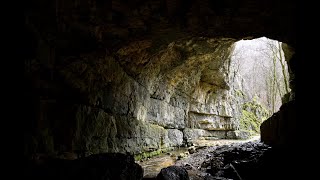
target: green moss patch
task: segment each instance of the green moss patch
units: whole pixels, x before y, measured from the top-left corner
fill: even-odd
[[[240,130],[250,132],[251,135],[258,134],[260,133],[260,126],[263,121],[269,117],[269,115],[268,110],[264,107],[254,98],[253,100],[244,104],[243,103],[242,115],[240,119]]]
[[[142,160],[156,156],[160,155],[161,154],[165,153],[173,149],[171,148],[163,148],[165,149],[160,149],[153,151],[148,152],[144,152],[139,154],[134,155],[134,157],[135,161],[139,161]]]

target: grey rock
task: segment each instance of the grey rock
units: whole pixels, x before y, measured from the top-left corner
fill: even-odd
[[[236,131],[228,131],[227,134],[227,138],[232,139],[246,139],[250,138],[250,132],[242,131],[238,130]]]
[[[185,140],[187,141],[185,142],[191,142],[200,138],[206,139],[204,138],[224,139],[226,136],[226,131],[211,131],[200,129],[193,129],[187,128],[183,130]]]
[[[167,130],[168,132],[168,137],[170,141],[170,145],[173,146],[181,146],[183,143],[183,135],[182,131],[175,129],[169,129]]]
[[[189,176],[187,170],[185,168],[178,166],[169,166],[169,167],[161,169],[160,173],[158,174],[156,179],[159,180],[189,180]]]

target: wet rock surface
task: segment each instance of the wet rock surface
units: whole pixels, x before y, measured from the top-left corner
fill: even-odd
[[[215,146],[198,149],[196,153],[192,154],[187,158],[177,161],[175,165],[184,167],[187,169],[190,179],[197,180],[217,180],[232,179],[237,180],[252,179],[285,179],[292,178],[292,173],[288,173],[293,170],[296,170],[299,165],[298,162],[287,149],[268,146],[256,139],[255,141],[243,143],[234,143],[229,145]]]
[[[203,162],[200,168],[207,168],[204,170],[214,176],[235,179],[242,179],[243,176],[247,174],[246,169],[250,170],[254,169],[258,165],[259,159],[268,148],[270,147],[262,143],[254,142],[246,143],[241,145],[223,146],[216,149],[211,155],[212,158]]]
[[[143,168],[144,172],[144,179],[154,179],[158,175],[161,170],[162,169],[171,166],[176,165],[177,160],[186,160],[190,158],[192,158],[189,163],[194,163],[192,162],[196,159],[193,157],[197,157],[201,162],[206,158],[202,156],[203,154],[197,152],[204,150],[209,147],[216,147],[224,145],[228,145],[234,143],[242,143],[252,141],[259,139],[259,136],[253,136],[253,137],[247,140],[234,140],[230,139],[210,140],[203,140],[194,142],[194,145],[186,147],[181,147],[170,151],[165,154],[160,154],[160,155],[145,159],[135,162],[138,163]],[[189,168],[193,166],[185,166],[186,169],[191,169]],[[192,156],[189,155],[192,154],[196,154]]]
[[[189,180],[189,178],[188,173],[184,167],[174,166],[170,166],[161,170],[157,177],[157,180]]]

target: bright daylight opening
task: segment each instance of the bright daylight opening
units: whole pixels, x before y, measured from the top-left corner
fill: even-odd
[[[252,133],[259,133],[260,124],[274,113],[278,111],[280,107],[283,103],[288,101],[288,96],[290,95],[288,66],[282,48],[282,43],[280,42],[263,37],[258,39],[248,40],[241,40],[235,43],[234,50],[231,56],[231,66],[230,75],[231,81],[234,81],[238,85],[236,92],[245,99],[242,110],[242,116],[240,119],[240,130],[248,131]]]

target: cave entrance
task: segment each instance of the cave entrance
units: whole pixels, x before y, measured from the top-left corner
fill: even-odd
[[[231,81],[238,84],[235,90],[243,99],[242,111],[239,125],[240,125],[239,129],[245,131],[255,134],[260,134],[260,126],[262,122],[268,118],[274,113],[278,111],[281,105],[290,100],[289,74],[288,64],[283,49],[287,47],[287,45],[278,41],[269,39],[265,37],[261,37],[253,40],[243,40],[237,41],[234,45],[234,49],[231,55],[230,63],[231,65],[230,71]]]

